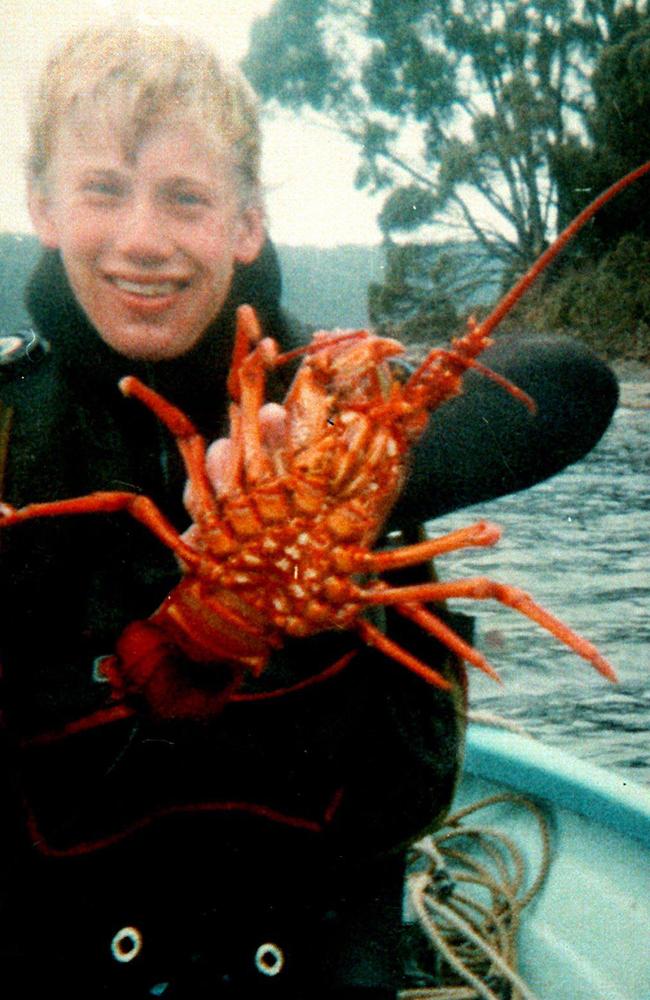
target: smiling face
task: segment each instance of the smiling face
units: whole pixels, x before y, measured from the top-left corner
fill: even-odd
[[[128,358],[156,361],[178,357],[192,348],[221,309],[229,291],[235,262],[250,263],[258,255],[264,240],[263,213],[257,204],[242,205],[233,153],[226,142],[209,144],[200,127],[187,122],[163,125],[148,132],[132,153],[125,153],[117,132],[104,120],[84,129],[64,124],[59,133],[45,184],[32,189],[29,206],[35,228],[44,246],[59,249],[67,275],[79,303],[105,343]]]

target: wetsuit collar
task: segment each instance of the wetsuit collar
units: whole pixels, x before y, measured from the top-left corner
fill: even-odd
[[[186,354],[170,361],[152,362],[133,361],[122,356],[104,342],[79,305],[70,286],[58,251],[45,251],[37,265],[26,288],[25,302],[36,326],[50,344],[59,364],[65,368],[68,377],[81,380],[98,390],[115,392],[118,379],[127,374],[133,374],[145,381],[183,409],[189,411],[205,433],[214,430],[210,409],[221,411],[222,407],[215,404],[215,395],[225,391],[225,382],[232,352],[235,310],[243,302],[252,302],[268,324],[275,325],[272,317],[279,317],[280,279],[274,252],[271,247],[273,269],[263,262],[264,280],[260,278],[259,269],[242,269],[236,273],[230,295],[217,319],[207,328],[199,343]],[[282,329],[274,329],[274,335],[282,338]]]

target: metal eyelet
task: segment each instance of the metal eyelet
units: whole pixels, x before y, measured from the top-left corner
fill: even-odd
[[[104,654],[96,657],[93,661],[92,666],[92,682],[105,684],[108,683],[108,676],[104,673],[103,668],[113,657],[107,654]]]
[[[111,952],[113,957],[117,962],[124,963],[128,963],[137,958],[141,951],[143,946],[143,939],[139,930],[132,926],[126,926],[119,930],[114,936],[111,942]]]
[[[285,957],[282,949],[272,942],[268,942],[259,946],[255,955],[255,964],[258,971],[265,976],[273,977],[279,974],[283,969],[285,962]]]
[[[20,368],[27,364],[34,364],[43,358],[49,351],[50,345],[41,335],[31,328],[20,329],[8,334],[0,334],[0,368],[8,370],[12,367]]]

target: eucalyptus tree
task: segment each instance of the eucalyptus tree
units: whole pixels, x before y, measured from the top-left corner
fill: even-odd
[[[575,207],[575,191],[581,184],[571,172],[572,163],[581,164],[589,141],[585,123],[593,105],[591,73],[599,53],[620,28],[622,15],[630,28],[645,16],[645,0],[476,0],[288,0],[277,0],[267,16],[255,22],[244,68],[262,97],[334,125],[358,145],[361,160],[356,181],[360,187],[387,194],[379,221],[387,241],[407,238],[420,242],[438,238],[438,234],[479,244],[486,259],[509,273],[521,271],[537,256]]]
[[[586,118],[587,142],[578,149],[567,147],[558,154],[557,173],[567,214],[575,214],[587,199],[650,158],[650,17],[632,16],[631,10],[624,10],[617,20],[609,43],[600,51],[591,77],[592,103]],[[579,241],[583,254],[597,260],[627,234],[646,240],[650,240],[650,215],[643,209],[650,196],[650,182],[646,179],[636,184],[601,211]],[[580,184],[572,184],[576,177],[580,178]]]

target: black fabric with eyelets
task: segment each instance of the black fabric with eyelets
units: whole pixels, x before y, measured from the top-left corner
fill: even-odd
[[[318,989],[327,997],[345,988],[396,989],[400,982],[399,937],[403,859],[398,847],[431,822],[450,802],[462,738],[452,701],[372,652],[361,651],[333,680],[279,700],[232,704],[210,724],[155,724],[137,714],[42,744],[41,738],[107,707],[107,688],[93,680],[93,662],[111,651],[116,637],[133,618],[147,617],[179,578],[175,559],[141,527],[123,515],[34,521],[0,534],[2,633],[6,752],[0,754],[0,779],[6,818],[0,834],[0,988],[18,978],[29,996],[57,989],[68,997],[167,997],[302,998]],[[234,310],[239,301],[251,301],[284,350],[299,345],[303,334],[278,309],[279,279],[271,247],[256,268],[239,271],[225,313],[194,353],[176,363],[134,366],[107,349],[75,305],[57,254],[46,253],[31,280],[27,298],[35,326],[52,347],[27,374],[1,383],[0,398],[13,412],[6,466],[4,500],[16,505],[126,487],[148,494],[180,528],[188,521],[182,503],[184,475],[174,443],[144,407],[121,397],[116,384],[121,375],[134,373],[186,411],[209,439],[223,433]],[[354,639],[337,633],[290,645],[268,669],[284,686],[318,672],[349,652]],[[284,957],[277,975],[262,973],[254,960],[260,947],[271,941]],[[280,400],[291,374],[289,365],[270,380],[269,397]],[[125,952],[135,939],[119,936],[132,927],[141,946]],[[434,646],[423,654],[437,662],[441,652]]]

